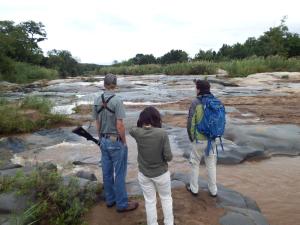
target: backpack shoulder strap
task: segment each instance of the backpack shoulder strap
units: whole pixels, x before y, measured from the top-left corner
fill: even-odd
[[[103,93],[101,96],[102,104],[101,108],[97,111],[98,115],[103,109],[105,109],[114,114],[116,112],[114,111],[107,106],[107,105],[109,102],[115,95],[110,96],[105,102],[104,95]]]

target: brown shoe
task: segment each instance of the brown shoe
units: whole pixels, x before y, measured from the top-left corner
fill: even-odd
[[[121,209],[117,209],[117,212],[122,213],[122,212],[126,212],[134,210],[139,206],[138,202],[130,202],[132,201],[128,202],[128,204],[127,208]]]

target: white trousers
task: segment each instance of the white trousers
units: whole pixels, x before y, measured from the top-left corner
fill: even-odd
[[[214,142],[212,145],[213,148],[210,151],[209,156],[206,156],[205,151],[205,150],[207,146],[207,141],[198,141],[198,143],[194,142],[192,151],[190,155],[191,172],[190,179],[190,187],[192,192],[197,194],[199,189],[198,185],[199,167],[202,156],[204,155],[204,157],[208,178],[208,188],[210,192],[212,195],[216,195],[217,193],[216,176],[216,162],[217,164],[216,146]]]
[[[156,189],[160,197],[162,208],[164,216],[164,225],[173,225],[174,223],[173,211],[171,191],[171,185],[170,172],[169,171],[159,176],[154,178],[150,178],[145,176],[139,171],[138,176],[139,183],[142,189],[145,201],[145,205],[147,218],[147,225],[158,225],[157,219],[156,198]]]

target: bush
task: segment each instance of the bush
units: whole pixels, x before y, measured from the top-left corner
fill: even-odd
[[[34,202],[32,202],[30,207],[20,216],[13,218],[13,220],[18,221],[18,224],[27,224],[31,223],[60,225],[62,224],[71,225],[83,224],[83,217],[82,217],[89,207],[94,203],[97,196],[101,190],[100,186],[90,185],[83,189],[80,188],[78,180],[76,178],[72,179],[68,182],[65,182],[60,174],[55,171],[51,171],[41,167],[39,167],[29,175],[25,175],[21,172],[17,173],[15,177],[0,177],[1,184],[0,187],[0,192],[17,191],[17,193],[24,195],[30,195],[34,194]]]
[[[52,106],[53,108],[53,103],[49,100],[45,98],[34,96],[28,96],[22,101],[21,108],[26,109],[33,109],[37,110],[42,113],[46,114],[50,113]]]
[[[56,70],[44,68],[39,66],[21,62],[13,62],[14,70],[13,72],[9,73],[2,73],[1,77],[0,78],[7,81],[17,83],[29,83],[38,80],[44,79],[48,79],[49,80],[58,78],[58,73]]]
[[[8,103],[8,100],[2,97],[0,97],[0,106],[5,105],[9,104]]]
[[[50,128],[62,123],[71,124],[66,115],[54,114],[51,113],[52,103],[48,100],[43,98],[37,97],[26,97],[22,102],[18,103],[9,103],[4,100],[2,104],[0,100],[0,134],[22,133],[31,132],[43,128]],[[29,112],[29,114],[25,111],[28,109],[33,110],[33,112]]]
[[[163,72],[168,75],[202,75],[215,74],[217,70],[216,64],[212,62],[206,61],[199,61],[195,62],[183,63],[170,64],[165,66]]]
[[[101,75],[104,75],[108,73],[118,74],[125,75],[136,75],[151,74],[162,73],[162,66],[160,65],[150,64],[148,65],[142,65],[124,66],[111,66],[103,67],[97,70],[97,73]]]
[[[36,129],[36,127],[35,123],[27,118],[21,114],[19,109],[15,106],[9,105],[4,105],[0,106],[0,134],[21,133],[25,132],[29,132]]]
[[[98,74],[103,75],[110,73],[124,75],[136,75],[157,74],[161,74],[163,73],[169,75],[179,75],[202,74],[212,74],[216,73],[216,64],[208,61],[198,61],[200,62],[179,63],[169,64],[164,66],[157,64],[144,65],[124,66],[109,66],[100,68],[97,72]]]
[[[242,60],[234,60],[227,62],[223,62],[219,64],[221,68],[222,68],[228,72],[230,76],[236,77],[237,76],[243,77],[248,75],[251,74],[265,72],[286,71],[291,72],[300,71],[300,60],[296,58],[291,58],[287,59],[283,57],[279,56],[271,56],[266,58],[260,57],[253,57]]]

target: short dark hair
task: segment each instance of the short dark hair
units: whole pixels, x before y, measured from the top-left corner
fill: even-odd
[[[208,94],[210,94],[210,83],[206,80],[194,80],[195,85],[196,83],[196,87],[199,91],[200,89],[199,95]]]
[[[140,113],[139,118],[137,122],[137,126],[140,127],[141,127],[144,125],[150,125],[153,127],[161,128],[162,127],[162,123],[161,116],[159,112],[155,107],[152,106],[148,106],[150,107],[147,107]]]

